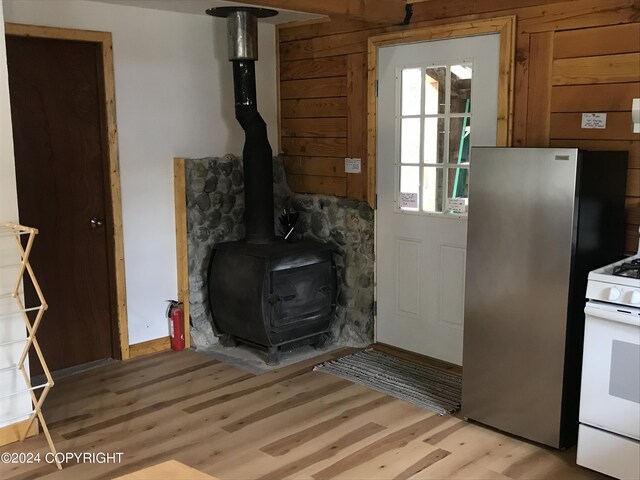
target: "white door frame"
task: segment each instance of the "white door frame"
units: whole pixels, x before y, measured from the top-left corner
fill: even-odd
[[[457,38],[498,32],[500,36],[498,103],[496,146],[510,146],[512,141],[513,107],[514,92],[516,16],[503,17],[452,24],[433,26],[379,35],[368,39],[368,114],[367,123],[368,129],[367,150],[368,200],[370,205],[375,205],[377,192],[376,170],[377,162],[377,101],[376,88],[378,77],[377,61],[379,47],[429,41],[431,40]],[[374,300],[377,300],[377,260],[374,265]],[[374,239],[374,248],[377,256],[377,235]],[[374,231],[377,232],[377,214],[374,220]],[[374,327],[374,342],[377,342],[376,333],[377,329]],[[377,322],[377,315],[374,311],[374,322]]]

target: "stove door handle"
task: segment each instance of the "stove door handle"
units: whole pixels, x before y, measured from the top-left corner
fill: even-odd
[[[281,296],[276,294],[272,294],[268,295],[268,300],[271,305],[284,301],[290,301],[296,298],[298,296],[295,294]]]
[[[332,287],[329,285],[325,285],[318,288],[318,292],[322,294],[330,294],[332,291]]]

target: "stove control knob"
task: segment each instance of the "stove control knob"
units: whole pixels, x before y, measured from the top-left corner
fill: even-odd
[[[621,293],[619,289],[614,287],[611,287],[609,291],[608,298],[608,300],[613,301],[617,300],[620,296]]]
[[[631,292],[630,301],[631,304],[640,304],[640,290],[633,290],[635,291]]]

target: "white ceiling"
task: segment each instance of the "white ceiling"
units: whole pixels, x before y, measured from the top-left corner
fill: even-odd
[[[159,10],[171,11],[183,13],[206,15],[205,10],[212,7],[229,6],[239,6],[239,3],[220,0],[87,0],[102,3],[106,3],[130,6]],[[321,16],[312,14],[279,9],[279,13],[277,16],[259,20],[262,22],[277,24],[311,19],[316,18],[321,18]]]

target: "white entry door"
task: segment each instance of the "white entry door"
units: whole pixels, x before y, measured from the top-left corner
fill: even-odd
[[[376,341],[462,366],[463,322],[469,167],[471,146],[496,146],[499,57],[499,34],[486,35],[381,47],[378,56],[377,153],[377,304]]]

